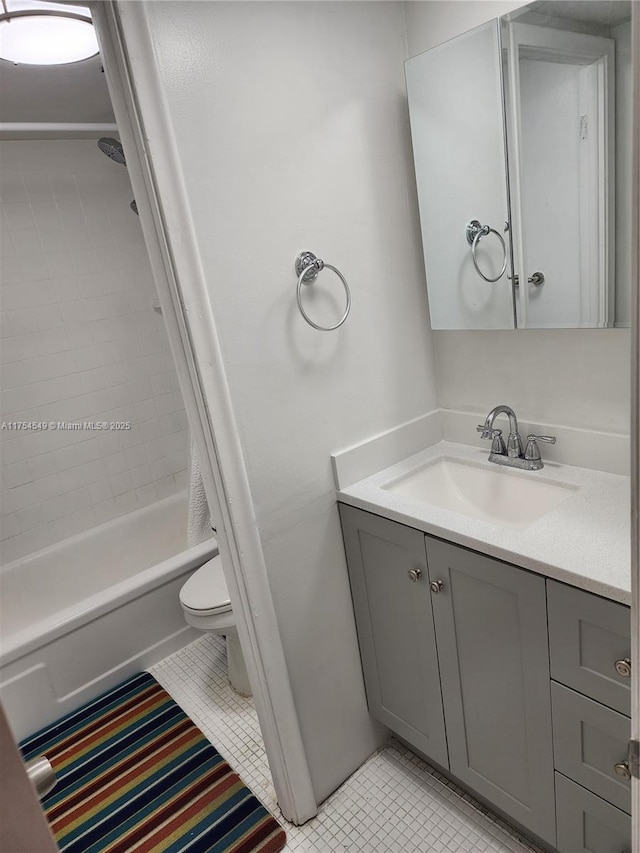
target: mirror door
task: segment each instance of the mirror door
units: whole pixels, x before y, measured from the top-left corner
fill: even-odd
[[[514,300],[510,274],[510,242],[506,224],[509,220],[502,87],[498,21],[493,21],[407,61],[405,67],[431,322],[433,329],[514,329]],[[479,226],[466,227],[475,220]]]
[[[410,119],[432,329],[593,328],[628,327],[630,318],[631,170],[632,74],[630,0],[538,0],[408,60],[405,65]]]

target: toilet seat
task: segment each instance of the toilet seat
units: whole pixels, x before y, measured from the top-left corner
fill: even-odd
[[[185,583],[180,590],[180,601],[184,610],[199,616],[219,614],[231,611],[231,602],[223,571],[221,557],[217,555],[199,568]]]
[[[226,640],[229,681],[233,689],[244,696],[251,696],[251,688],[236,626],[236,615],[232,610],[230,598],[224,575],[221,557],[217,555],[195,571],[182,587],[179,596],[185,620],[187,624],[201,631],[223,635]]]

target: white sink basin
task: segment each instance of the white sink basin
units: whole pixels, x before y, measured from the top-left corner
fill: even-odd
[[[510,528],[525,528],[551,511],[577,490],[576,486],[542,481],[530,472],[524,472],[495,466],[495,470],[478,466],[468,462],[445,457],[382,487],[387,490],[409,500],[417,501]]]

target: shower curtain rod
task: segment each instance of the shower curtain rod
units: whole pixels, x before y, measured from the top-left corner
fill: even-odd
[[[0,133],[62,133],[78,132],[89,133],[117,132],[117,125],[114,123],[58,123],[54,122],[50,123],[44,122],[0,122]]]

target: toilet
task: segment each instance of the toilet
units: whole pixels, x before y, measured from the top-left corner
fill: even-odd
[[[237,632],[229,594],[224,575],[221,557],[217,555],[196,570],[181,588],[179,596],[187,623],[202,631],[225,635],[227,642],[228,675],[232,688],[242,696],[251,696],[251,690],[244,659]]]

